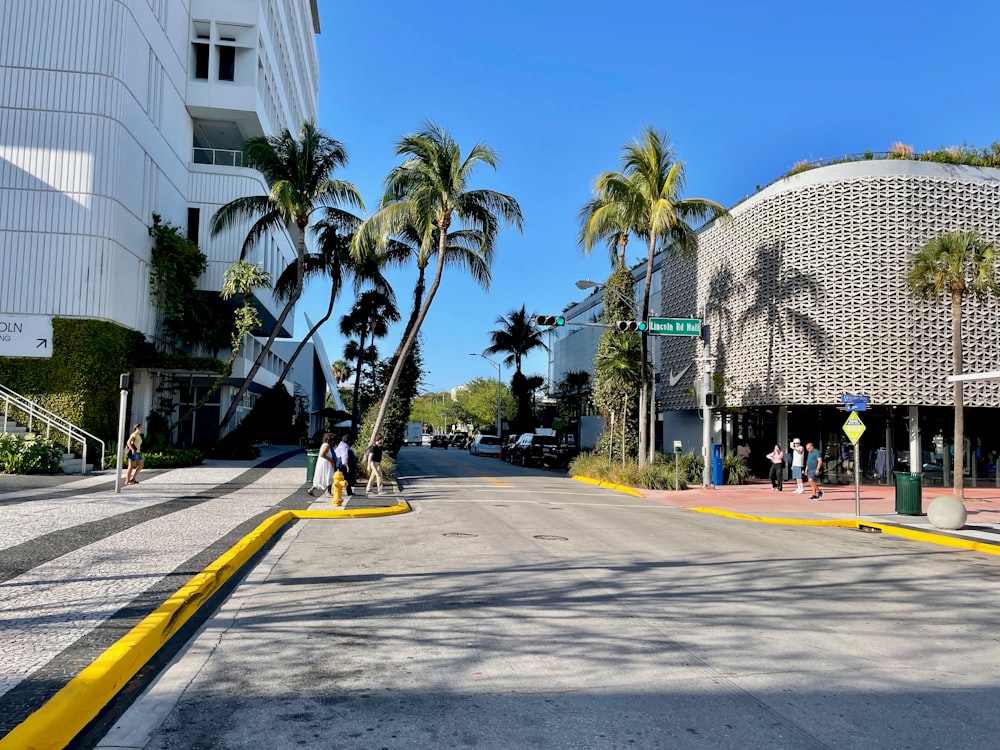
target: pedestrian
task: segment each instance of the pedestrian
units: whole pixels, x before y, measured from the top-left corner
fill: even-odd
[[[333,452],[332,444],[334,439],[333,433],[325,432],[322,438],[322,442],[314,471],[312,485],[307,491],[310,496],[316,496],[313,491],[318,490],[321,495],[331,495],[334,469],[336,458]]]
[[[811,500],[819,500],[823,497],[823,493],[818,487],[819,474],[822,464],[822,458],[819,451],[814,446],[811,442],[806,444],[806,463],[805,461],[807,479],[812,492]]]
[[[805,462],[805,452],[798,438],[795,438],[792,442],[790,451],[791,457],[792,478],[795,479],[797,487],[793,494],[804,494],[803,477]]]
[[[771,461],[769,477],[772,485],[772,490],[783,491],[783,480],[785,455],[779,444],[775,444],[773,451],[765,456]]]
[[[383,479],[381,467],[381,462],[383,454],[383,450],[380,436],[375,436],[373,443],[369,446],[366,452],[368,480],[366,487],[366,493],[370,494],[372,482],[375,479],[377,487],[377,492],[380,496],[383,491]]]
[[[353,495],[353,489],[354,477],[351,468],[351,451],[349,443],[350,435],[346,432],[342,436],[334,451],[336,456],[335,470],[340,470],[347,482],[346,493],[349,497]]]
[[[141,451],[141,447],[143,439],[142,432],[142,424],[136,424],[126,443],[125,449],[128,462],[125,485],[138,484],[137,477],[139,473],[144,467],[144,460]]]

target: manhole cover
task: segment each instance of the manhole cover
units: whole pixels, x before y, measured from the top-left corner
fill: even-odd
[[[546,541],[568,541],[568,538],[560,536],[552,535],[536,535],[532,538],[539,540]]]
[[[456,532],[443,533],[443,537],[458,538],[471,538],[479,536],[473,533]]]

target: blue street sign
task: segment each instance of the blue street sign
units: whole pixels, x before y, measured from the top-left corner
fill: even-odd
[[[844,404],[853,403],[858,403],[871,404],[871,396],[859,394],[843,393],[839,395],[839,401]]]
[[[855,412],[866,411],[868,406],[867,402],[863,401],[856,401],[852,402],[845,402],[844,405],[846,410],[850,412]]]

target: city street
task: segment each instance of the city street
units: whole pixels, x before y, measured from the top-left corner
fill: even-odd
[[[301,521],[281,538],[186,650],[101,742],[102,748],[505,748],[993,748],[1000,730],[1000,637],[997,633],[1000,562],[996,557],[844,529],[758,524],[700,514],[572,481],[563,474],[515,467],[460,451],[405,448],[399,458],[404,497],[414,506],[411,514],[357,522]]]

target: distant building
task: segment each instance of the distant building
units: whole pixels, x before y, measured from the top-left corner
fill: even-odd
[[[246,228],[210,238],[208,224],[217,207],[234,198],[267,190],[262,174],[242,166],[242,145],[248,137],[275,134],[284,128],[296,132],[303,121],[317,118],[318,62],[313,37],[320,32],[317,0],[87,0],[2,0],[0,34],[0,211],[0,312],[109,321],[139,332],[154,342],[159,335],[157,311],[150,295],[150,226],[154,212],[184,230],[208,257],[208,269],[198,284],[207,294],[220,291],[225,270],[237,260]],[[163,377],[184,384],[177,405],[196,402],[213,378],[208,374],[160,370],[137,374],[132,418],[141,422],[153,407]],[[261,263],[274,279],[295,257],[293,238],[283,231],[261,241],[246,260]],[[276,352],[256,377],[255,392],[274,384],[285,362]],[[254,299],[268,330],[282,306],[268,291]],[[203,409],[201,429],[210,428],[236,391],[227,385],[216,405]],[[230,382],[239,383],[259,349],[260,342],[248,341]],[[315,398],[314,367],[306,367],[298,390]],[[280,335],[291,337],[293,316],[289,317]],[[245,414],[255,397],[251,391],[240,411]],[[197,439],[197,425],[189,425],[188,439]]]

